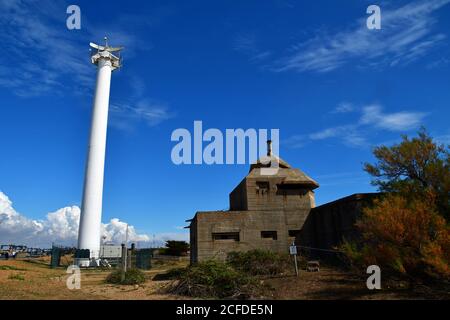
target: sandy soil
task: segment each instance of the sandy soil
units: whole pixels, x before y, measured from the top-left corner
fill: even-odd
[[[105,283],[105,278],[111,271],[93,270],[82,270],[81,285],[81,290],[69,290],[66,285],[67,276],[65,267],[54,269],[49,268],[49,258],[0,261],[0,299],[61,299],[90,300],[97,299],[170,300],[189,299],[184,297],[162,293],[162,288],[170,283],[169,281],[153,280],[155,275],[163,274],[172,268],[185,266],[187,262],[174,262],[159,264],[155,264],[152,270],[146,272],[147,281],[143,285],[135,286],[112,285]],[[320,272],[310,273],[302,270],[299,277],[287,276],[260,280],[268,287],[264,298],[275,299],[300,299],[304,300],[319,299],[450,299],[450,292],[431,292],[425,288],[412,291],[397,286],[394,290],[387,285],[383,285],[383,290],[371,291],[367,289],[364,278],[358,278],[346,272],[332,268],[322,267]],[[70,264],[70,259],[63,259],[63,263]]]
[[[6,300],[15,299],[53,299],[58,300],[69,299],[73,300],[110,299],[149,299],[168,300],[183,299],[183,297],[165,294],[160,293],[162,287],[168,284],[168,281],[152,281],[153,276],[157,274],[166,272],[170,268],[183,266],[180,262],[156,266],[150,271],[146,271],[146,276],[149,280],[144,284],[139,286],[133,286],[113,285],[105,283],[105,279],[110,272],[107,270],[82,270],[81,283],[81,290],[69,290],[66,285],[67,275],[65,267],[55,269],[51,269],[47,258],[42,259],[6,260],[0,260],[0,299]]]
[[[368,290],[366,284],[366,278],[362,277],[357,277],[341,270],[337,270],[333,268],[322,267],[319,272],[311,272],[301,271],[298,278],[294,276],[288,277],[267,279],[263,281],[273,288],[268,290],[268,297],[275,299],[324,300],[336,299],[341,300],[384,300],[437,299],[450,299],[450,292],[443,291],[431,290],[424,286],[418,287],[413,290],[408,289],[406,283],[392,282],[382,284],[382,290]]]

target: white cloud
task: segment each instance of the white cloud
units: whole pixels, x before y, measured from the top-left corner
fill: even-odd
[[[348,146],[355,147],[367,146],[369,143],[365,132],[376,130],[399,131],[405,131],[418,128],[422,123],[427,113],[406,111],[390,113],[386,113],[382,111],[382,107],[378,105],[369,105],[357,110],[352,106],[352,110],[361,112],[359,119],[356,123],[330,127],[308,134],[301,134],[294,135],[283,141],[284,144],[291,148],[300,148],[314,141],[320,141],[328,139],[337,139]]]
[[[132,76],[130,83],[130,92],[129,97],[126,102],[113,102],[110,106],[110,125],[118,129],[127,130],[129,131],[133,129],[137,123],[142,122],[149,126],[155,126],[164,121],[174,117],[174,113],[170,111],[166,104],[145,98],[146,84],[139,76]]]
[[[413,129],[418,127],[421,123],[426,114],[421,112],[400,112],[387,114],[382,112],[382,108],[377,105],[371,105],[363,108],[363,114],[361,118],[361,123],[367,125],[372,125],[384,129],[392,131],[401,131]]]
[[[88,42],[102,39],[107,34],[114,44],[126,46],[126,56],[128,60],[139,52],[148,50],[152,47],[144,40],[138,37],[135,29],[143,27],[134,17],[135,23],[130,22],[120,25],[114,23],[112,18],[109,24],[99,23],[92,24],[89,20],[87,14],[82,13],[81,30],[69,32],[66,27],[66,11],[67,5],[64,1],[36,0],[19,1],[9,0],[0,2],[0,41],[2,45],[2,53],[0,57],[0,86],[10,89],[14,94],[24,97],[39,96],[49,94],[67,94],[71,92],[86,95],[91,94],[95,78],[96,69],[90,64]]]
[[[78,235],[78,229],[80,213],[80,208],[77,206],[66,207],[47,214],[45,219],[41,220],[30,219],[15,210],[12,202],[7,195],[0,191],[0,243],[7,244],[12,243],[47,248],[51,246],[52,242],[63,245],[72,246],[76,246]],[[146,234],[142,234],[137,232],[134,226],[128,225],[128,239],[132,242],[139,242],[141,247],[152,244],[162,245],[167,240],[175,239],[176,240],[188,240],[188,233],[163,233],[155,234],[154,239]],[[126,236],[127,223],[115,218],[108,223],[102,225],[102,236],[105,241],[117,243],[125,242]]]
[[[330,35],[318,34],[312,39],[293,48],[294,53],[280,60],[275,68],[276,71],[294,70],[300,72],[308,71],[319,72],[328,72],[340,68],[354,59],[362,65],[367,65],[379,67],[384,66],[405,65],[418,59],[446,40],[446,35],[434,32],[434,26],[437,20],[432,16],[433,12],[448,4],[450,0],[423,0],[409,3],[397,9],[390,10],[382,7],[382,30],[369,30],[366,26],[366,17],[359,19],[355,26],[350,29]]]
[[[89,64],[87,49],[84,55],[78,43],[71,38],[66,31],[65,24],[65,8],[61,3],[48,2],[43,3],[31,0],[26,2],[22,1],[0,1],[0,25],[2,29],[0,40],[2,44],[2,53],[0,60],[3,67],[0,71],[0,85],[10,89],[18,96],[35,96],[46,93],[59,94],[64,88],[61,81],[66,85],[71,84],[73,89],[91,85],[94,71]],[[10,74],[15,74],[12,80]]]
[[[117,243],[121,243],[126,241],[127,223],[120,220],[116,218],[112,218],[108,224],[102,224],[102,236],[106,242],[110,242]],[[128,225],[128,237],[129,241],[136,242],[148,242],[151,238],[145,234],[137,234],[134,226]]]
[[[349,113],[355,111],[355,109],[353,105],[351,103],[347,102],[343,102],[339,104],[331,113],[337,113],[335,114],[344,113]]]
[[[164,104],[157,103],[143,99],[145,100],[140,100],[134,105],[123,103],[125,104],[115,103],[111,104],[110,108],[111,116],[111,125],[120,129],[131,129],[137,122],[142,121],[149,126],[153,126],[157,125],[163,121],[172,118],[173,115]]]

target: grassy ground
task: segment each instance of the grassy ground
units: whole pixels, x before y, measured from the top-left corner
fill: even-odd
[[[161,275],[173,268],[186,266],[187,262],[175,262],[155,263],[153,269],[145,272],[148,280],[141,286],[129,286],[106,284],[105,279],[110,271],[94,270],[82,270],[81,285],[81,290],[69,290],[66,286],[67,275],[65,266],[55,269],[50,269],[48,257],[41,259],[32,259],[0,261],[0,299],[91,299],[142,299],[157,300],[186,299],[184,297],[162,293],[162,289],[170,282],[166,280],[152,280],[157,275]],[[390,289],[383,283],[383,290],[377,291],[369,291],[366,287],[364,279],[355,277],[348,273],[334,268],[322,267],[320,273],[309,273],[301,270],[300,277],[286,276],[262,280],[268,288],[264,298],[275,299],[411,299],[450,299],[450,294],[446,292],[430,292],[426,290],[417,290],[413,291],[402,288]],[[71,259],[67,258],[62,260],[62,264],[70,264]]]
[[[151,270],[145,272],[148,279],[145,284],[137,287],[133,286],[113,285],[105,283],[105,278],[111,272],[107,270],[81,270],[81,290],[69,290],[66,285],[67,276],[65,267],[54,269],[49,268],[49,258],[42,259],[6,260],[0,260],[0,299],[4,300],[13,299],[53,299],[57,300],[64,299],[86,300],[99,299],[182,299],[183,297],[169,295],[160,293],[160,289],[168,283],[167,281],[152,281],[151,278],[157,274],[164,273],[169,269],[175,267],[182,267],[187,262],[174,262],[157,265]]]

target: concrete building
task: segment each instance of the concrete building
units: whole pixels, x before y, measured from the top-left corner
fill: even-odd
[[[349,240],[355,240],[359,235],[355,226],[355,222],[362,216],[363,208],[371,204],[374,199],[381,194],[377,193],[358,193],[312,208],[301,230],[296,239],[296,244],[306,248],[313,248],[310,252],[315,255],[322,256],[326,256],[326,250],[332,249],[341,244],[344,239]]]
[[[319,187],[318,183],[298,169],[293,168],[283,160],[272,155],[269,140],[268,145],[268,155],[272,160],[268,162],[259,160],[256,164],[251,165],[249,173],[230,194],[230,211],[219,211],[197,212],[193,218],[189,220],[191,251],[191,263],[213,258],[224,259],[229,251],[245,251],[258,248],[268,250],[287,253],[289,245],[294,242],[314,255],[325,256],[345,239],[351,240],[359,235],[354,224],[361,216],[364,207],[371,204],[374,198],[381,194],[375,193],[364,193],[352,195],[315,207],[314,189]],[[275,173],[269,176],[265,170],[274,165],[278,163],[278,169]]]
[[[245,251],[258,248],[279,252],[287,252],[289,245],[295,240],[311,210],[315,205],[314,190],[319,186],[317,182],[298,169],[293,168],[283,160],[271,154],[270,140],[268,146],[268,157],[269,161],[259,160],[250,167],[249,173],[230,194],[229,198],[230,206],[230,211],[219,211],[197,212],[193,218],[189,220],[191,251],[191,262],[193,263],[211,258],[224,259],[229,251]],[[266,169],[278,166],[277,172],[271,172]]]

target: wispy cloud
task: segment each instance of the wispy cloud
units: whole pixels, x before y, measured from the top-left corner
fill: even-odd
[[[264,50],[260,49],[258,44],[258,40],[255,34],[247,32],[243,32],[234,37],[233,44],[233,49],[244,54],[248,56],[251,62],[260,62],[269,58],[272,54],[272,52],[268,50]]]
[[[173,114],[168,109],[165,105],[156,103],[148,100],[140,100],[135,105],[114,103],[110,105],[111,117],[111,125],[119,129],[130,129],[134,127],[136,123],[142,121],[149,126],[153,126],[157,125],[163,121],[172,118]]]
[[[291,148],[299,148],[303,147],[312,142],[322,141],[329,139],[338,139],[346,145],[354,147],[358,147],[363,146],[367,144],[367,140],[360,131],[357,125],[342,125],[323,129],[312,133],[306,134],[294,135],[282,141],[285,145]]]
[[[359,112],[359,119],[355,122],[348,124],[340,125],[327,128],[308,134],[304,134],[294,135],[283,141],[285,145],[291,148],[300,148],[314,141],[321,141],[329,139],[337,139],[347,146],[356,147],[361,147],[369,145],[369,140],[366,132],[375,130],[398,131],[405,131],[417,128],[422,124],[423,120],[427,115],[427,113],[406,111],[391,113],[383,112],[381,105],[369,105],[358,109],[354,107],[352,110]]]
[[[347,113],[355,111],[355,109],[354,105],[348,102],[342,102],[330,113],[337,113],[335,114],[343,113]]]
[[[149,126],[155,126],[166,120],[174,117],[175,113],[169,110],[169,107],[164,103],[156,101],[153,99],[146,98],[146,86],[143,80],[137,76],[133,76],[130,81],[130,88],[129,97],[124,102],[117,101],[110,104],[110,125],[116,128],[128,131],[133,130],[138,123],[142,122]]]
[[[383,113],[381,106],[377,105],[371,105],[363,108],[363,114],[360,120],[361,124],[368,125],[376,126],[376,127],[392,131],[401,131],[413,129],[418,127],[421,123],[426,114],[422,112],[400,112],[388,114],[389,113]]]
[[[0,63],[4,66],[0,70],[0,86],[8,88],[20,96],[35,96],[50,92],[54,94],[60,93],[65,86],[71,83],[73,89],[76,85],[81,87],[89,84],[94,73],[89,64],[87,50],[86,55],[80,54],[80,44],[68,36],[65,27],[65,16],[57,13],[65,13],[65,7],[60,3],[48,2],[44,7],[41,2],[31,0],[26,2],[22,1],[0,1],[0,25],[2,29],[0,40],[2,44],[2,54],[0,58]]]
[[[420,58],[445,40],[447,36],[434,30],[436,19],[432,13],[448,4],[450,0],[421,0],[415,1],[396,9],[382,8],[382,30],[368,30],[366,26],[366,17],[359,19],[355,25],[344,31],[332,34],[317,34],[311,39],[292,48],[292,53],[279,60],[274,67],[274,71],[283,71],[292,70],[300,72],[308,71],[315,72],[328,72],[347,65],[350,61],[369,66],[383,66],[406,65]]]
[[[353,172],[342,172],[338,173],[334,172],[329,174],[323,174],[314,177],[320,181],[321,187],[326,187],[337,186],[350,185],[355,184],[360,185],[365,182],[369,182],[370,179],[368,175],[363,172],[359,171]]]
[[[106,34],[117,44],[127,46],[127,58],[133,56],[137,51],[148,50],[150,46],[138,38],[133,29],[136,26],[131,23],[121,26],[119,30],[117,25],[96,25],[91,23],[86,15],[82,16],[82,30],[68,31],[66,27],[66,10],[68,3],[64,1],[37,0],[19,1],[8,0],[0,2],[0,41],[2,45],[2,53],[0,57],[0,86],[10,89],[14,94],[24,97],[37,96],[49,94],[54,95],[72,93],[91,94],[96,70],[90,63],[89,58],[88,43],[96,39],[101,40]]]
[[[135,27],[149,26],[135,16],[125,15],[121,18],[124,23],[120,30],[114,25],[105,25],[97,26],[91,23],[85,14],[82,19],[82,29],[78,31],[68,31],[66,27],[66,13],[67,4],[63,1],[36,0],[22,1],[15,1],[9,0],[0,2],[0,19],[2,51],[0,58],[0,86],[10,89],[14,94],[23,97],[77,93],[91,96],[94,85],[96,68],[91,65],[89,58],[88,43],[94,39],[102,39],[105,34],[116,43],[126,47],[126,58],[130,58],[138,52],[151,49],[151,45],[138,38],[131,30]],[[113,96],[111,103],[111,121],[113,126],[128,129],[140,120],[153,127],[173,115],[163,103],[156,103],[146,95],[145,84],[140,77],[127,75],[131,89],[125,103],[115,101]],[[170,13],[164,11],[163,16]]]

